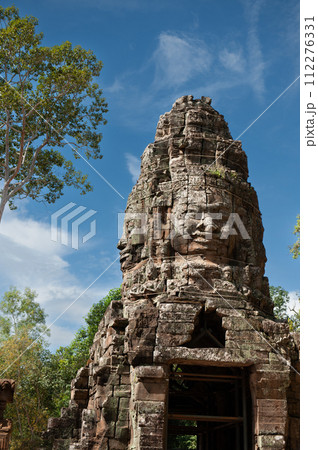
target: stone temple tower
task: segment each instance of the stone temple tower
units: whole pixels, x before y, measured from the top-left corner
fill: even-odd
[[[142,156],[141,174],[128,199],[123,236],[119,243],[123,276],[122,300],[112,302],[99,326],[87,366],[79,370],[73,382],[70,405],[62,410],[60,419],[50,419],[45,437],[48,447],[56,449],[86,449],[173,450],[191,448],[202,450],[299,450],[299,335],[289,332],[288,324],[275,321],[264,270],[266,259],[263,243],[263,228],[256,192],[248,181],[247,158],[239,141],[234,141],[223,116],[211,107],[211,99],[205,96],[196,101],[191,95],[177,99],[170,112],[160,117],[154,143],[148,145]]]

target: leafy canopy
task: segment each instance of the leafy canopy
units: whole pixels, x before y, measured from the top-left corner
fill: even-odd
[[[27,329],[30,338],[36,339],[38,337],[42,334],[49,334],[45,324],[46,316],[44,310],[40,307],[39,303],[35,301],[37,294],[29,288],[25,288],[24,293],[23,293],[13,286],[10,290],[4,293],[2,301],[0,303],[0,344],[3,339],[7,339],[11,336],[16,336]]]
[[[13,404],[9,404],[6,411],[6,416],[12,418],[14,425],[10,446],[12,450],[24,449],[29,450],[40,447],[40,433],[45,427],[54,403],[54,398],[44,370],[50,358],[45,337],[46,327],[45,323],[46,315],[36,300],[37,293],[26,287],[24,293],[13,287],[3,295],[3,299],[0,303],[0,377],[13,378],[16,382],[16,387]]]
[[[49,352],[43,333],[46,315],[40,305],[35,301],[36,293],[27,287],[23,293],[12,287],[4,296],[0,306],[0,310],[5,321],[0,323],[1,336],[0,341],[0,375],[16,380],[16,387],[13,404],[9,404],[6,411],[6,416],[13,419],[14,426],[10,447],[14,450],[31,450],[44,447],[40,434],[47,428],[47,421],[49,417],[59,416],[61,406],[67,406],[70,397],[70,384],[79,368],[85,365],[89,357],[89,350],[100,322],[110,302],[121,298],[120,289],[113,289],[102,299],[93,305],[85,317],[85,325],[79,329],[70,345],[66,347],[61,347],[54,353]]]
[[[300,310],[295,310],[295,308],[290,308],[290,296],[288,292],[280,286],[276,287],[270,285],[270,295],[272,300],[274,304],[274,316],[280,321],[287,321],[289,325],[290,331],[299,331],[300,327]]]
[[[83,194],[93,189],[85,174],[75,168],[73,160],[80,158],[101,158],[100,145],[102,137],[98,127],[106,124],[107,103],[94,79],[99,76],[102,64],[91,51],[67,42],[51,47],[41,46],[43,34],[35,31],[38,22],[36,18],[29,16],[20,18],[18,9],[14,7],[4,8],[0,6],[0,178],[3,182],[1,193],[0,220],[6,202],[14,207],[13,201],[15,197],[22,198],[27,197],[52,203],[62,195],[65,185],[80,189]]]

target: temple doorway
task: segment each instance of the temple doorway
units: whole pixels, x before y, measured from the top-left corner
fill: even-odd
[[[171,368],[169,384],[168,425],[167,450],[251,450],[251,427],[252,420],[251,409],[251,400],[248,387],[246,370],[242,368],[196,366],[173,364]]]

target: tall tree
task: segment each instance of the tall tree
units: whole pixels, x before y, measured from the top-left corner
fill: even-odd
[[[276,318],[280,320],[286,320],[288,316],[288,315],[289,293],[284,289],[280,286],[276,287],[272,286],[270,286],[270,294],[272,301],[273,299],[274,307],[274,311],[273,311]]]
[[[36,18],[29,16],[20,18],[18,9],[13,6],[6,8],[0,7],[0,181],[2,181],[0,208],[0,222],[7,202],[14,209],[14,199],[27,197],[52,203],[62,195],[65,186],[72,186],[80,189],[83,194],[93,189],[86,176],[74,167],[73,159],[82,158],[101,158],[100,147],[101,138],[100,125],[106,124],[105,115],[107,111],[107,104],[98,85],[94,82],[94,78],[99,76],[102,66],[91,50],[85,50],[68,42],[51,47],[41,46],[43,34],[34,32],[38,22]]]
[[[51,412],[54,406],[51,387],[49,385],[45,370],[50,359],[50,355],[47,349],[47,343],[44,337],[46,329],[45,322],[46,313],[35,300],[37,294],[27,287],[23,293],[12,287],[4,296],[0,304],[1,317],[0,326],[0,377],[13,378],[16,382],[16,388],[13,404],[8,406],[6,414],[13,419],[14,425],[10,448],[14,450],[40,448],[40,433],[44,429]]]
[[[8,338],[13,335],[17,336],[21,332],[27,328],[31,338],[36,339],[41,333],[48,334],[48,331],[45,325],[46,315],[43,310],[35,299],[37,297],[37,293],[29,288],[25,288],[24,292],[19,291],[16,287],[12,287],[10,290],[4,293],[2,301],[0,303],[0,310],[1,314],[0,321],[0,341]]]

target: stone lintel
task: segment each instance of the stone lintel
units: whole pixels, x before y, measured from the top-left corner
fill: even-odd
[[[226,366],[230,367],[237,366],[249,366],[254,364],[258,359],[258,352],[249,351],[245,352],[239,349],[207,348],[193,349],[181,347],[168,347],[156,346],[154,352],[154,363],[186,363],[196,365],[202,365]]]

